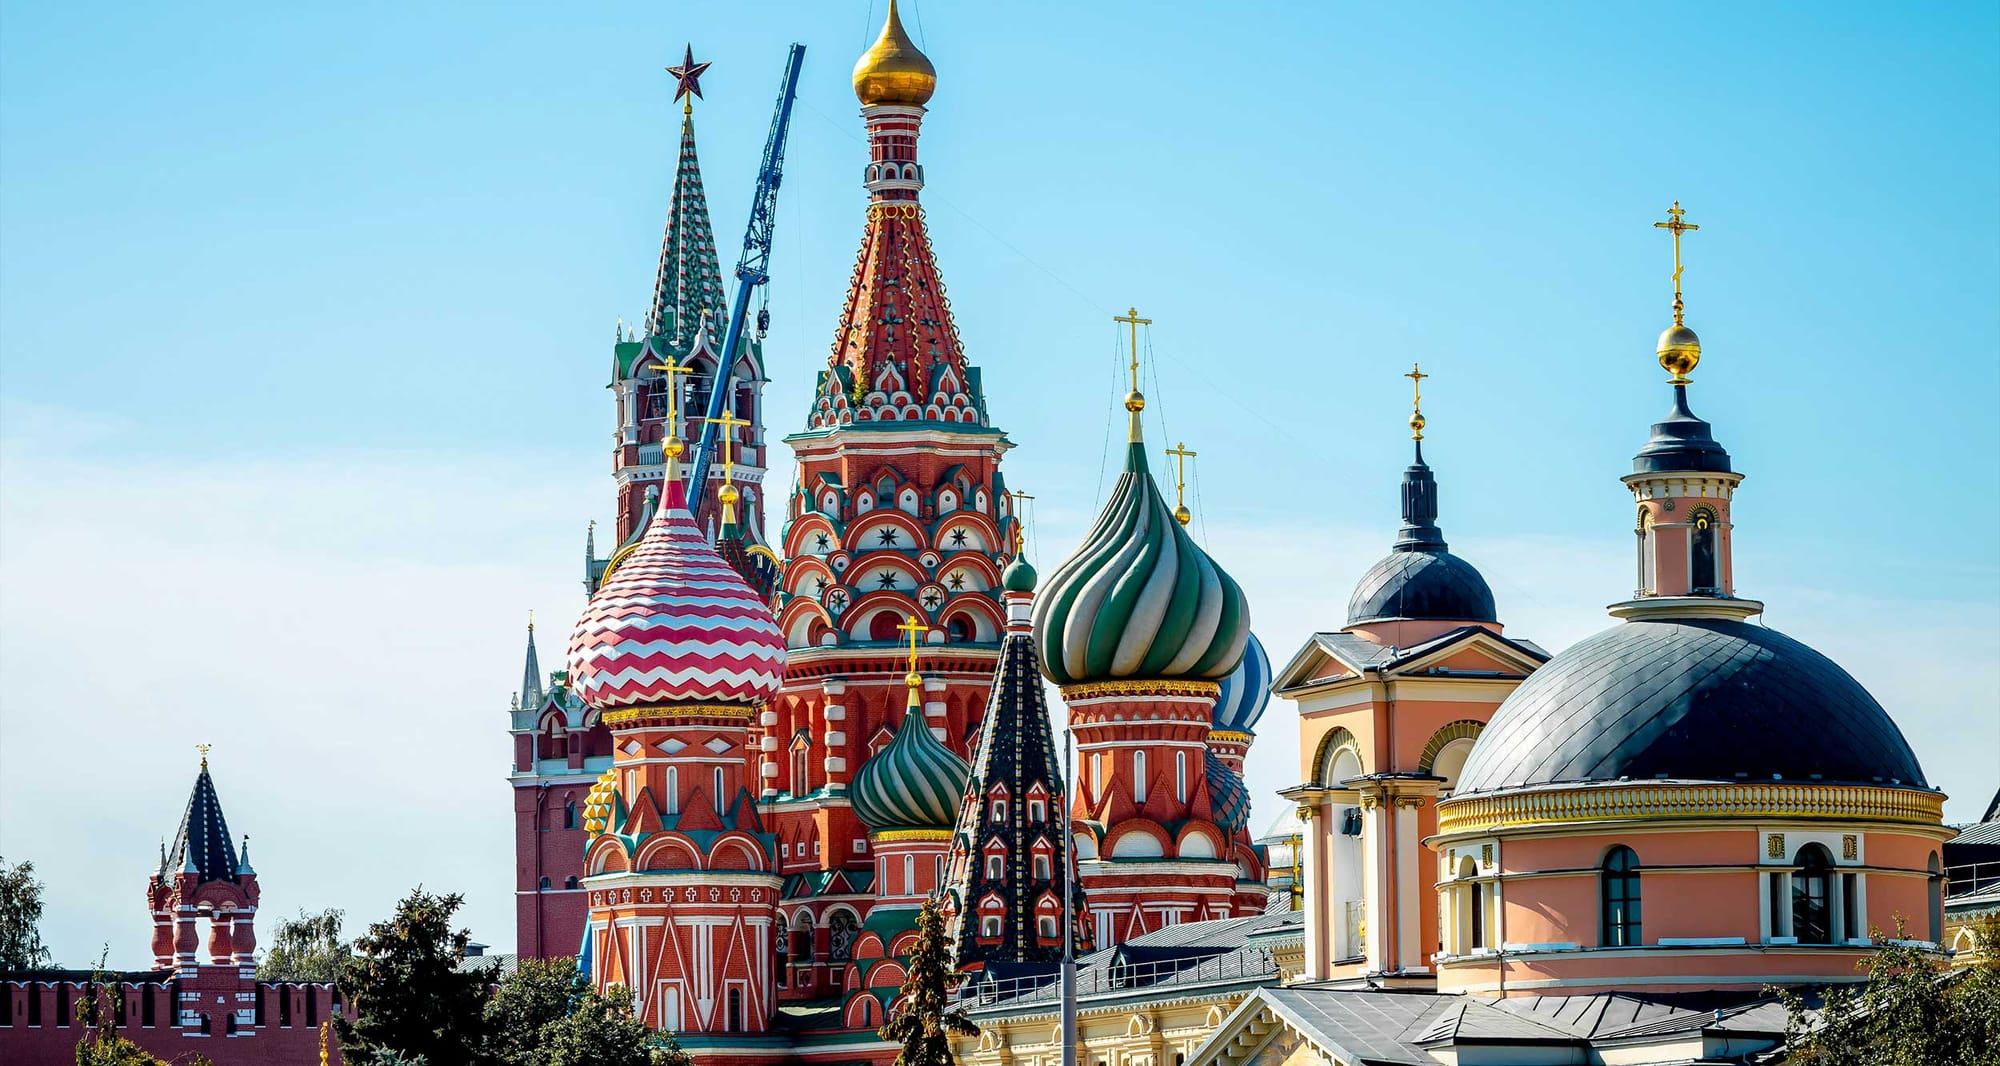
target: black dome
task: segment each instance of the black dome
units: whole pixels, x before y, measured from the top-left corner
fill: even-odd
[[[1397,550],[1373,566],[1358,583],[1349,603],[1347,624],[1351,626],[1368,622],[1394,620],[1436,620],[1478,622],[1498,622],[1493,595],[1480,573],[1470,563],[1446,551],[1417,551]]]
[[[1534,673],[1500,706],[1476,743],[1459,777],[1458,792],[1469,792],[1548,783],[1657,778],[1732,781],[1813,781],[1927,787],[1915,755],[1890,717],[1860,684],[1825,656],[1773,629],[1736,620],[1682,618],[1627,621],[1568,648]]]

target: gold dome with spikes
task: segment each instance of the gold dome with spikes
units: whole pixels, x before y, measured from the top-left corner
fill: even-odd
[[[908,36],[899,17],[896,0],[889,0],[887,17],[880,36],[858,60],[853,70],[852,80],[855,93],[864,106],[883,104],[922,105],[933,96],[936,85],[936,74],[933,65]]]

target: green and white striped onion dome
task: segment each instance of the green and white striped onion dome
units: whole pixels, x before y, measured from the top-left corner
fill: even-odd
[[[850,786],[851,807],[863,824],[873,831],[913,829],[952,829],[956,824],[959,806],[970,772],[969,764],[951,751],[932,734],[918,705],[909,707],[892,741],[863,765]]]
[[[1148,470],[1143,441],[1131,441],[1124,471],[1100,517],[1080,548],[1046,581],[1033,613],[1041,667],[1046,676],[1061,686],[1120,679],[1220,681],[1237,669],[1251,634],[1248,604],[1239,586],[1197,546],[1176,519]]]

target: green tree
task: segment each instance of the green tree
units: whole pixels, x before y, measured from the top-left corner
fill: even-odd
[[[317,914],[301,911],[296,919],[280,920],[270,948],[258,971],[258,979],[266,981],[332,982],[337,980],[352,954],[351,946],[341,937],[344,912],[336,908],[329,908]]]
[[[1896,938],[1861,965],[1868,975],[1865,984],[1825,989],[1821,1008],[1815,1013],[1798,993],[1782,988],[1776,991],[1787,1010],[1788,1061],[1815,1066],[1949,1066],[2000,1061],[2000,916],[1988,916],[1974,931],[1980,956],[1972,966],[1954,971],[1941,954],[1900,941],[1903,931],[1900,920]]]
[[[471,1066],[491,1061],[489,1029],[484,1010],[494,971],[489,967],[461,970],[470,933],[452,929],[452,918],[462,903],[461,895],[431,895],[418,888],[400,902],[392,919],[373,924],[356,944],[358,952],[348,960],[337,983],[354,1016],[334,1019],[343,1056],[348,1063],[380,1066],[424,1060],[432,1063]]]
[[[951,990],[962,977],[950,970],[948,946],[936,898],[925,901],[916,920],[917,938],[908,962],[907,976],[902,989],[901,1009],[878,1030],[879,1037],[902,1044],[895,1066],[956,1066],[952,1036],[976,1036],[980,1030],[966,1015],[963,1008],[950,1005]]]
[[[582,982],[572,958],[545,960],[522,959],[516,971],[503,979],[486,1006],[487,1021],[494,1036],[497,1059],[506,1066],[678,1066],[690,1062],[672,1038],[656,1034],[634,1018],[622,990],[605,997]]]
[[[74,1049],[76,1066],[168,1066],[164,1061],[118,1035],[118,997],[122,997],[124,989],[122,974],[105,969],[108,945],[98,961],[78,1003],[78,1018],[85,1032]],[[212,1066],[206,1057],[195,1055],[186,1066]]]
[[[33,862],[23,862],[10,866],[0,857],[0,971],[20,971],[52,966],[50,955],[40,937],[39,924],[43,911],[43,886],[33,875]]]

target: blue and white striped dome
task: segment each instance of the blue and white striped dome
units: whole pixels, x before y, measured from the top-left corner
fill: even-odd
[[[1270,662],[1261,642],[1251,633],[1242,660],[1238,667],[1220,683],[1220,693],[1212,715],[1212,729],[1251,733],[1269,703],[1273,678]]]

